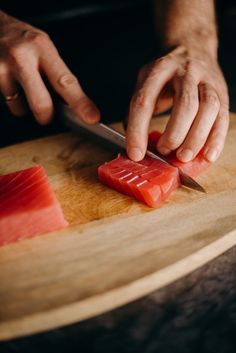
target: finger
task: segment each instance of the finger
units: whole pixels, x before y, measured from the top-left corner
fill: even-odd
[[[199,86],[199,91],[200,101],[199,110],[191,128],[184,142],[177,152],[177,157],[183,162],[188,162],[194,158],[203,147],[207,139],[213,125],[219,112],[220,106],[220,102],[217,93],[212,86],[207,83],[200,83]]]
[[[28,65],[20,70],[18,78],[21,85],[24,90],[27,101],[30,109],[38,122],[43,125],[48,123],[52,120],[54,110],[53,105],[52,99],[46,87],[36,66],[32,65]]]
[[[3,98],[9,109],[15,116],[22,116],[26,115],[27,111],[24,100],[20,95],[20,88],[18,84],[11,73],[9,71],[5,71],[3,75],[3,73],[1,73],[0,78],[0,91],[3,97]],[[16,95],[16,99],[6,100],[6,98],[12,96]],[[16,94],[19,93],[19,95]]]
[[[150,64],[148,64],[141,68],[141,70],[139,72],[136,83],[135,87],[135,91],[137,91],[143,84],[147,75],[150,70]],[[126,131],[128,126],[128,113],[123,120],[122,122],[124,130]]]
[[[71,72],[65,64],[59,55],[55,47],[51,45],[47,54],[41,56],[40,63],[43,70],[47,76],[50,82],[56,91],[74,111],[77,115],[79,117],[88,123],[96,123],[100,118],[100,114],[97,108],[94,104],[86,95],[82,89],[77,79]]]
[[[170,83],[168,83],[161,92],[156,103],[154,111],[154,115],[157,115],[164,112],[168,110],[172,107],[173,103],[174,92],[173,87]]]
[[[229,111],[226,107],[222,107],[213,126],[213,127],[206,143],[204,147],[204,156],[208,161],[213,162],[218,158],[223,149],[228,129],[229,125]]]
[[[192,76],[188,75],[178,76],[174,79],[174,84],[175,94],[174,98],[172,111],[171,116],[168,122],[164,132],[158,142],[157,147],[160,153],[167,154],[179,147],[183,142],[194,120],[198,110],[199,105],[198,88],[197,81],[194,80]]]
[[[139,89],[143,84],[151,70],[152,66],[152,64],[150,63],[148,64],[147,64],[140,69],[138,75],[135,87],[135,91]]]
[[[172,77],[177,68],[177,62],[169,58],[165,58],[165,60],[159,60],[156,64],[143,84],[136,92],[133,96],[131,100],[128,122],[126,145],[128,156],[135,161],[141,160],[144,156],[147,148],[148,130],[149,124],[155,107],[156,101],[161,91],[165,85]]]

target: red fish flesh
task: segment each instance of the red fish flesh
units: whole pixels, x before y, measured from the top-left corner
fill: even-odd
[[[178,169],[162,162],[146,156],[141,162],[134,162],[122,155],[118,155],[116,159],[102,165],[98,169],[98,174],[100,179],[103,183],[120,192],[136,198],[136,199],[145,203],[151,207],[156,207],[162,200],[166,199],[173,190],[179,186],[179,176]]]
[[[36,166],[31,168],[0,176],[0,245],[16,242],[16,241],[64,228],[68,224],[65,219],[60,205],[50,185],[46,174],[42,166]]]
[[[193,160],[187,163],[181,162],[176,156],[176,155],[175,151],[174,151],[167,156],[165,156],[166,159],[173,164],[192,177],[196,177],[201,174],[204,170],[208,168],[210,164],[203,156],[203,152],[201,150],[198,154]],[[160,138],[161,134],[159,131],[154,131],[149,134],[149,148],[154,151],[156,150],[156,146],[159,138]]]
[[[117,158],[109,162],[105,163],[98,168],[98,175],[100,180],[106,185],[120,192],[135,198],[151,207],[157,207],[163,200],[167,199],[173,190],[177,188],[180,184],[178,168],[174,166],[168,165],[158,160],[146,156],[142,161],[136,162],[132,161],[125,155],[120,154]],[[197,176],[211,164],[204,159],[201,153],[191,162],[187,163],[183,163],[178,160],[174,153],[167,157],[173,164],[192,176]],[[149,135],[149,147],[155,149],[156,144],[162,133],[155,131]]]

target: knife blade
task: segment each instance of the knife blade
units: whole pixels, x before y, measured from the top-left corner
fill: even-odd
[[[106,125],[102,123],[98,123],[90,125],[84,122],[75,115],[69,106],[63,104],[62,111],[62,116],[66,125],[74,129],[82,130],[87,134],[91,135],[107,142],[111,145],[115,145],[122,149],[126,149],[126,140],[125,135]],[[206,190],[198,183],[194,179],[177,167],[178,168],[180,177],[180,181],[182,185],[188,188],[193,189],[200,192],[206,193]],[[157,159],[165,163],[176,167],[176,166],[167,160],[157,152],[153,152],[147,149],[146,155],[155,159]]]

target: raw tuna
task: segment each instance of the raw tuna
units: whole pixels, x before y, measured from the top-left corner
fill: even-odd
[[[155,207],[160,204],[160,202],[167,198],[173,190],[179,186],[179,176],[178,169],[162,162],[148,157],[139,162],[134,162],[122,155],[118,155],[116,159],[104,164],[98,168],[98,174],[100,179],[103,183],[120,192],[136,198],[136,199],[145,203],[151,207]]]
[[[203,154],[201,150],[198,155],[191,161],[187,163],[185,163],[181,162],[176,156],[175,152],[170,153],[168,156],[165,156],[166,159],[179,168],[184,172],[193,177],[196,177],[202,173],[205,169],[209,167],[210,163],[203,156]],[[161,135],[162,134],[158,131],[154,131],[149,134],[149,148],[155,151],[156,149],[156,145]]]
[[[58,201],[50,185],[46,174],[42,166],[36,166],[31,168],[16,172],[6,175],[0,176],[0,245],[12,243],[25,238],[29,238],[34,236],[64,228],[67,224]]]
[[[98,175],[100,180],[106,185],[120,192],[133,197],[151,207],[156,207],[171,194],[172,191],[180,185],[178,168],[168,165],[162,162],[147,156],[140,162],[134,162],[124,155],[119,155],[116,159],[102,165],[98,169]],[[190,175],[194,177],[198,175],[209,166],[210,163],[205,160],[200,152],[198,156],[192,161],[188,163],[183,163],[178,160],[174,153],[168,156],[169,161]],[[162,133],[155,131],[149,134],[149,148],[150,148],[155,150],[156,144]]]

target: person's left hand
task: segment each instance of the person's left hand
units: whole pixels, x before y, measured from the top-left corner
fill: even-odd
[[[172,107],[171,115],[164,132],[158,143],[157,148],[164,156],[175,149],[177,157],[184,162],[192,160],[202,148],[205,159],[213,162],[218,158],[223,148],[229,124],[229,101],[226,82],[216,59],[205,56],[201,59],[190,57],[184,47],[179,47],[167,55],[158,59],[141,69],[137,82],[136,90],[131,100],[127,130],[127,154],[133,161],[139,161],[144,157],[147,147],[149,123],[153,115],[164,111]]]

